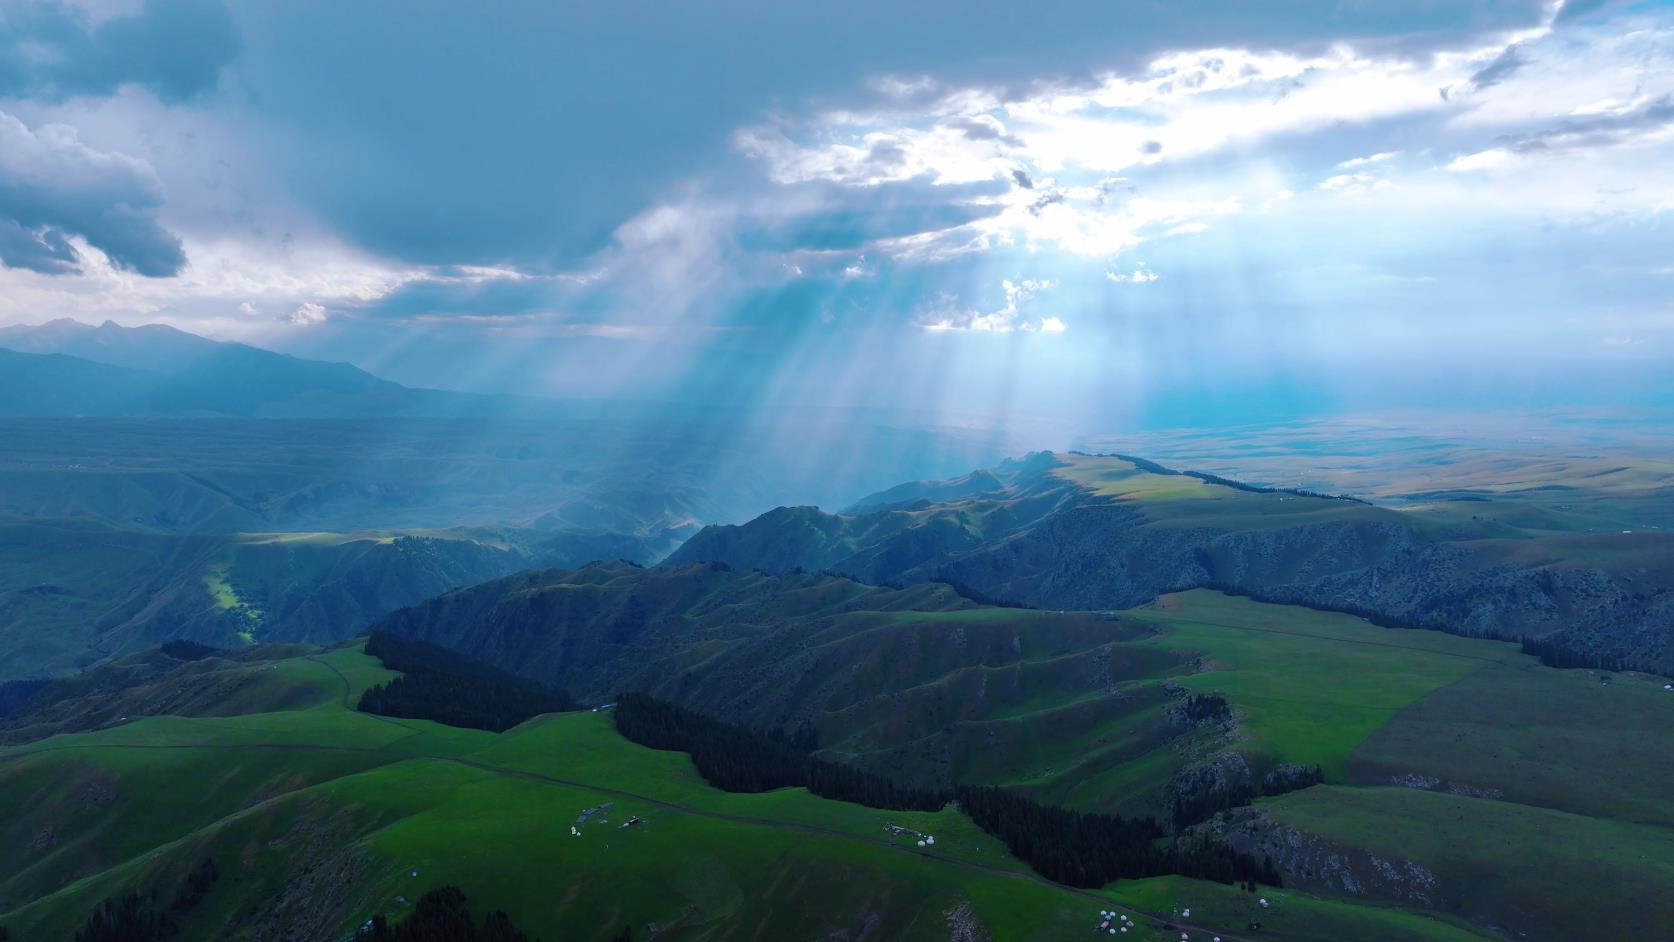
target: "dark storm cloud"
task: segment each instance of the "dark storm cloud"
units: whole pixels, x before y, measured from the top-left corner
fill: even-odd
[[[108,96],[126,84],[139,85],[166,102],[183,101],[215,85],[222,70],[237,54],[240,38],[224,6],[217,0],[149,0],[138,13],[95,23],[82,11],[56,0],[26,0],[0,12],[0,98],[20,98],[56,101],[78,96]]]
[[[1020,20],[1009,7],[932,0],[921,3],[771,4],[724,0],[702,4],[532,4],[483,10],[401,0],[300,0],[284,4],[241,4],[233,8],[245,43],[236,65],[239,87],[250,92],[242,115],[287,188],[306,208],[363,248],[410,262],[496,264],[562,268],[608,244],[617,226],[698,173],[752,175],[760,169],[728,160],[732,134],[777,108],[798,109],[811,100],[846,105],[876,75],[931,74],[945,87],[1025,88],[1042,81],[1081,81],[1106,71],[1140,68],[1162,50],[1223,46],[1319,52],[1351,36],[1360,49],[1418,55],[1541,21],[1545,0],[1425,1],[1320,5],[1316,0],[1224,1],[1203,4],[1048,2]]]
[[[0,262],[10,267],[25,269],[47,274],[70,274],[79,271],[79,264],[73,248],[57,229],[30,230],[12,220],[0,219]]]
[[[79,264],[66,237],[76,235],[104,253],[115,267],[155,278],[176,274],[186,263],[180,240],[160,226],[154,214],[162,199],[161,188],[150,165],[130,157],[98,151],[83,144],[72,129],[55,124],[32,130],[14,117],[0,111],[0,261],[9,266],[59,274],[79,271]]]

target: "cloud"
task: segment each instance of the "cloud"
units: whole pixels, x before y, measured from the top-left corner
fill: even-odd
[[[11,220],[0,219],[0,263],[13,267],[48,274],[73,274],[79,270],[75,250],[59,231],[52,229],[29,229]]]
[[[304,302],[293,311],[289,319],[290,323],[297,326],[311,326],[323,323],[328,319],[328,312],[323,306],[313,302]]]
[[[1023,146],[1023,140],[1007,132],[1005,125],[996,116],[985,114],[969,116],[959,116],[947,122],[945,126],[960,131],[967,138],[973,141],[993,141],[1012,146]]]
[[[732,218],[740,245],[752,250],[800,250],[847,253],[880,241],[957,228],[1000,213],[1005,207],[996,200],[1011,188],[1005,180],[993,179],[966,184],[935,184],[924,178],[850,189],[825,183],[809,183],[780,188],[773,198],[740,207]]]
[[[81,270],[80,258],[72,247],[72,236],[103,253],[114,267],[150,277],[177,275],[187,261],[179,239],[161,227],[155,214],[162,201],[161,185],[149,163],[126,155],[99,151],[82,144],[73,128],[48,124],[33,131],[13,116],[0,111],[0,225],[0,263],[41,272],[67,274]]]
[[[1364,172],[1333,175],[1323,180],[1319,185],[1320,190],[1346,195],[1358,195],[1367,193],[1373,190],[1387,187],[1391,185],[1389,180]]]
[[[1508,46],[1486,66],[1471,75],[1469,81],[1472,87],[1477,90],[1490,88],[1503,82],[1528,65],[1529,61],[1518,44],[1513,44]]]
[[[95,24],[85,11],[58,0],[25,0],[0,14],[0,97],[58,101],[77,96],[109,96],[125,85],[138,85],[165,102],[185,101],[216,85],[223,68],[235,57],[240,47],[240,36],[226,8],[217,0],[148,0],[135,14],[113,16]]]
[[[1511,151],[1525,154],[1552,151],[1616,146],[1665,131],[1674,125],[1674,94],[1666,94],[1637,106],[1565,119],[1549,127],[1531,133],[1509,136],[1504,143]]]
[[[1528,164],[1528,160],[1580,151],[1600,151],[1638,143],[1665,141],[1674,129],[1674,95],[1665,95],[1654,100],[1562,120],[1552,125],[1529,132],[1502,136],[1495,147],[1460,156],[1447,165],[1447,170],[1459,172],[1500,170]]]
[[[1555,22],[1562,24],[1611,8],[1625,5],[1625,0],[1561,0],[1561,5],[1555,18]]]
[[[1240,44],[1306,59],[1348,36],[1404,62],[1542,21],[1550,0],[1485,0],[1479,3],[1337,4],[1324,11],[1313,0],[1210,0],[1192,5],[1149,4],[1139,20],[1127,5],[1082,0],[1055,7],[1051,15],[1021,16],[1012,7],[863,0],[852,4],[676,5],[649,22],[623,4],[519,4],[500,17],[474,17],[463,7],[384,0],[232,5],[245,46],[234,67],[246,117],[266,147],[264,161],[308,210],[368,251],[415,264],[566,264],[608,247],[615,229],[702,169],[726,162],[732,133],[778,111],[912,108],[977,91],[995,100],[1068,76],[1143,73],[1161,50]],[[1032,138],[1006,116],[968,109],[944,108],[932,118],[946,136],[995,152]],[[895,173],[892,155],[914,152],[910,141],[862,146],[860,174]],[[785,37],[819,36],[787,57]],[[1218,74],[1236,78],[1242,62],[1227,58]],[[1128,155],[1144,159],[1139,140]],[[1182,72],[1179,89],[1197,79]],[[1153,139],[1174,153],[1173,140]]]
[[[356,313],[369,317],[397,320],[408,320],[441,317],[501,317],[555,312],[575,281],[549,277],[532,277],[513,272],[500,272],[491,274],[440,275],[408,281],[362,308]]]
[[[1018,281],[1004,280],[1001,285],[1005,300],[1002,308],[986,313],[960,308],[952,294],[939,293],[919,320],[921,328],[931,331],[966,331],[986,333],[1039,332],[1056,333],[1066,331],[1065,323],[1058,316],[1030,317],[1022,308],[1038,294],[1054,287],[1054,281],[1043,279],[1023,279]]]
[[[1354,169],[1387,161],[1397,156],[1399,152],[1392,151],[1380,152],[1369,155],[1351,158],[1336,164],[1340,169]]]
[[[255,317],[259,316],[259,309],[251,302],[246,301],[240,303],[238,307],[238,312],[245,317]]]
[[[1106,280],[1120,284],[1146,284],[1158,281],[1160,276],[1142,266],[1132,272],[1124,273],[1112,270],[1105,273]]]

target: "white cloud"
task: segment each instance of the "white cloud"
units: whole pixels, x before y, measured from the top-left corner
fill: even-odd
[[[1141,266],[1133,272],[1124,273],[1112,270],[1106,272],[1105,276],[1108,281],[1120,284],[1148,284],[1159,280],[1159,275]]]
[[[1195,234],[1207,231],[1210,227],[1205,223],[1195,222],[1193,223],[1186,223],[1172,227],[1162,234],[1166,237]]]
[[[323,306],[313,302],[304,302],[293,311],[289,319],[291,324],[299,326],[310,326],[320,324],[327,320],[328,314]]]
[[[1352,158],[1340,162],[1337,166],[1342,169],[1353,169],[1387,161],[1399,155],[1399,151],[1378,152],[1370,155]]]
[[[1674,27],[1655,16],[1554,29],[1550,15],[1539,25],[1483,44],[1416,58],[1391,51],[1339,45],[1313,56],[1220,47],[1159,55],[1145,66],[1078,83],[1032,86],[1021,92],[953,88],[932,80],[879,83],[889,99],[875,108],[833,111],[741,130],[735,140],[776,182],[865,188],[911,179],[942,185],[987,181],[997,189],[991,197],[949,193],[948,204],[997,209],[984,219],[873,241],[866,246],[880,261],[938,263],[996,250],[1108,258],[1160,239],[1196,235],[1230,214],[1283,213],[1305,221],[1323,209],[1319,196],[1348,197],[1395,213],[1433,203],[1453,211],[1537,213],[1631,209],[1630,191],[1648,182],[1642,168],[1609,185],[1577,193],[1574,164],[1519,181],[1513,199],[1503,172],[1494,185],[1463,189],[1436,172],[1520,171],[1561,150],[1620,148],[1630,144],[1671,150],[1674,122],[1657,123],[1659,95],[1674,93]],[[1628,168],[1585,167],[1587,179],[1599,182]],[[1320,155],[1341,156],[1343,139],[1355,140],[1359,153],[1329,164]],[[1290,199],[1312,167],[1312,198]],[[1397,191],[1405,202],[1371,203],[1371,197]],[[1643,212],[1664,204],[1660,195],[1642,203]],[[1640,167],[1656,165],[1658,154],[1646,153]],[[1449,154],[1438,164],[1418,157]]]
[[[924,329],[934,331],[966,331],[992,333],[1031,332],[1063,332],[1067,327],[1058,316],[1031,317],[1023,308],[1038,294],[1053,288],[1055,283],[1051,280],[1023,279],[1018,281],[1005,280],[1001,283],[1005,303],[1000,309],[985,313],[960,308],[953,296],[944,292],[937,295],[918,320]]]
[[[1357,195],[1390,186],[1390,180],[1371,174],[1360,172],[1335,175],[1324,180],[1318,185],[1321,190],[1346,195]]]
[[[1461,156],[1451,161],[1445,169],[1455,172],[1465,172],[1502,169],[1516,161],[1516,155],[1504,148],[1493,148],[1488,150]]]
[[[247,317],[254,317],[259,316],[259,309],[249,301],[239,303],[238,309],[239,313]]]

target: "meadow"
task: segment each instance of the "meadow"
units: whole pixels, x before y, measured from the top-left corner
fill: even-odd
[[[282,915],[314,925],[324,938],[344,934],[375,911],[399,917],[403,904],[433,885],[458,884],[481,910],[504,908],[520,925],[547,938],[606,939],[626,922],[673,939],[786,938],[814,927],[875,931],[890,939],[946,939],[948,912],[965,904],[997,939],[1050,940],[1083,936],[1100,907],[1133,908],[1139,939],[1176,938],[1161,927],[1173,906],[1196,904],[1203,915],[1179,922],[1233,938],[1257,910],[1249,893],[1177,878],[1121,884],[1101,892],[1072,891],[1037,878],[958,812],[894,813],[821,799],[796,788],[746,796],[719,792],[704,783],[683,754],[645,750],[616,736],[607,712],[542,717],[500,735],[353,713],[344,702],[388,673],[352,646],[285,661],[271,673],[307,682],[313,701],[285,711],[234,716],[140,717],[106,730],[57,737],[0,752],[0,795],[10,804],[50,791],[58,798],[9,823],[8,844],[33,848],[0,872],[0,921],[17,939],[66,936],[99,899],[124,891],[169,886],[205,857],[217,858],[228,875],[182,926],[187,937],[249,937]],[[1482,937],[1451,922],[1275,890],[1262,938],[1301,939],[1469,939]],[[887,822],[937,835],[933,850],[885,832]],[[615,805],[570,835],[579,810],[607,801]]]

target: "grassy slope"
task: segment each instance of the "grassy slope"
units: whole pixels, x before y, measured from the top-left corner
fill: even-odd
[[[1434,790],[1327,785],[1264,802],[1272,818],[1344,848],[1370,852],[1386,860],[1413,860],[1441,877],[1438,905],[1449,914],[1557,940],[1590,937],[1589,932],[1644,932],[1669,923],[1670,904],[1634,905],[1633,900],[1665,899],[1674,874],[1674,838],[1665,794],[1674,771],[1674,697],[1647,675],[1617,674],[1606,685],[1597,672],[1549,670],[1504,644],[1420,631],[1383,630],[1349,616],[1253,603],[1202,590],[1167,597],[1157,609],[1133,613],[1164,629],[1152,643],[1203,650],[1214,669],[1179,680],[1190,688],[1223,692],[1243,714],[1245,752],[1323,765],[1330,783],[1383,784],[1412,774],[1440,779]]]
[[[1508,800],[1589,815],[1674,827],[1674,807],[1665,798],[1674,779],[1674,749],[1668,746],[1668,731],[1674,728],[1674,695],[1646,675],[1616,674],[1603,684],[1604,675],[1590,670],[1552,671],[1513,662],[1484,669],[1431,693],[1372,734],[1350,755],[1347,780],[1357,784],[1388,784],[1395,776],[1420,775],[1438,779],[1443,786],[1501,795]]]
[[[1425,696],[1484,668],[1504,662],[1533,664],[1511,645],[1457,637],[1431,631],[1390,631],[1351,616],[1252,602],[1203,589],[1167,596],[1158,605],[1122,613],[1124,622],[1150,629],[1153,634],[1122,646],[1192,656],[1199,670],[1178,668],[1178,657],[1157,660],[1154,675],[1122,685],[1116,699],[1133,707],[1073,736],[1045,721],[1060,718],[1063,702],[1042,704],[1039,715],[1018,718],[1036,739],[1034,751],[1002,767],[974,765],[966,771],[1027,787],[1042,799],[1089,808],[1115,807],[1131,812],[1155,812],[1160,786],[1198,751],[1236,747],[1262,768],[1284,762],[1321,765],[1330,781],[1343,781],[1351,754],[1370,735]],[[1165,698],[1145,699],[1163,681],[1225,696],[1240,715],[1239,737],[1234,743],[1202,742],[1184,749],[1169,741],[1161,716]],[[1541,671],[1540,678],[1555,678],[1559,672]]]
[[[213,547],[213,539],[109,531],[76,523],[10,522],[0,517],[0,681],[69,672],[113,651],[92,649],[102,632],[117,630],[123,623],[158,610],[183,621],[204,615],[214,607],[200,575]],[[193,574],[181,592],[165,591],[182,571]]]
[[[286,713],[214,718],[153,717],[92,734],[63,737],[0,754],[0,796],[32,811],[17,827],[61,827],[65,836],[45,859],[11,860],[0,875],[10,905],[62,885],[39,900],[0,916],[17,938],[60,937],[100,898],[128,888],[169,887],[205,854],[237,863],[186,925],[188,938],[225,934],[225,926],[280,907],[302,920],[298,905],[332,913],[328,936],[437,883],[457,882],[483,907],[506,907],[521,924],[548,937],[600,938],[623,921],[673,926],[666,939],[782,938],[875,922],[879,938],[946,939],[943,911],[966,898],[999,939],[1042,940],[1079,937],[1099,902],[1022,876],[1022,868],[956,812],[899,814],[817,799],[799,790],[736,796],[708,789],[683,755],[645,750],[617,738],[605,714],[575,714],[533,722],[501,736],[348,713],[340,697]],[[1267,938],[1466,939],[1476,936],[1426,918],[1279,894],[1289,903],[1283,918],[1268,918]],[[1170,880],[1124,884],[1108,897],[1133,905],[1176,899],[1212,908],[1231,925],[1255,910],[1248,897],[1217,886]],[[91,808],[78,790],[59,788],[62,804],[41,805],[42,780],[70,781],[79,776],[108,776],[112,798]],[[351,649],[320,655],[348,678],[344,695],[377,678],[382,669]],[[937,833],[935,855],[925,854],[882,832],[889,819]],[[577,810],[613,799],[612,825],[589,824],[579,839],[567,833]],[[614,824],[635,813],[646,823],[626,832]],[[1149,927],[1136,938],[1173,938]],[[293,880],[306,865],[316,882]]]
[[[1130,614],[1163,629],[1150,643],[1167,648],[1183,648],[1206,653],[1209,670],[1179,680],[1194,690],[1221,692],[1246,714],[1241,722],[1249,737],[1242,747],[1274,759],[1323,766],[1329,779],[1341,779],[1348,755],[1376,729],[1423,696],[1488,665],[1524,659],[1513,645],[1457,637],[1431,631],[1396,631],[1376,627],[1357,617],[1284,606],[1260,605],[1203,589],[1165,597],[1158,607]]]
[[[1156,525],[1220,527],[1243,530],[1359,519],[1401,519],[1394,511],[1354,502],[1289,494],[1258,493],[1210,483],[1187,475],[1163,475],[1139,469],[1132,464],[1116,458],[1065,454],[1056,456],[1065,463],[1052,472],[1095,493],[1139,506]]]
[[[1668,562],[1674,555],[1674,529],[1650,521],[1668,519],[1674,504],[1674,463],[1645,461],[1557,460],[1521,463],[1514,461],[1442,468],[1425,465],[1427,477],[1410,479],[1405,489],[1376,489],[1379,506],[1281,493],[1254,493],[1207,483],[1191,476],[1156,475],[1117,458],[1064,454],[1054,475],[1141,509],[1156,527],[1205,526],[1247,531],[1328,522],[1367,520],[1398,523],[1431,540],[1457,543],[1477,553],[1484,562],[1525,567],[1586,567],[1629,578],[1649,588],[1668,589],[1674,582]],[[1414,493],[1421,483],[1431,492]]]
[[[1518,804],[1404,788],[1346,788],[1326,786],[1286,795],[1269,804],[1269,814],[1279,822],[1389,859],[1418,861],[1437,875],[1446,889],[1440,906],[1458,917],[1496,924],[1536,939],[1661,938],[1674,920],[1674,830],[1585,817]]]

